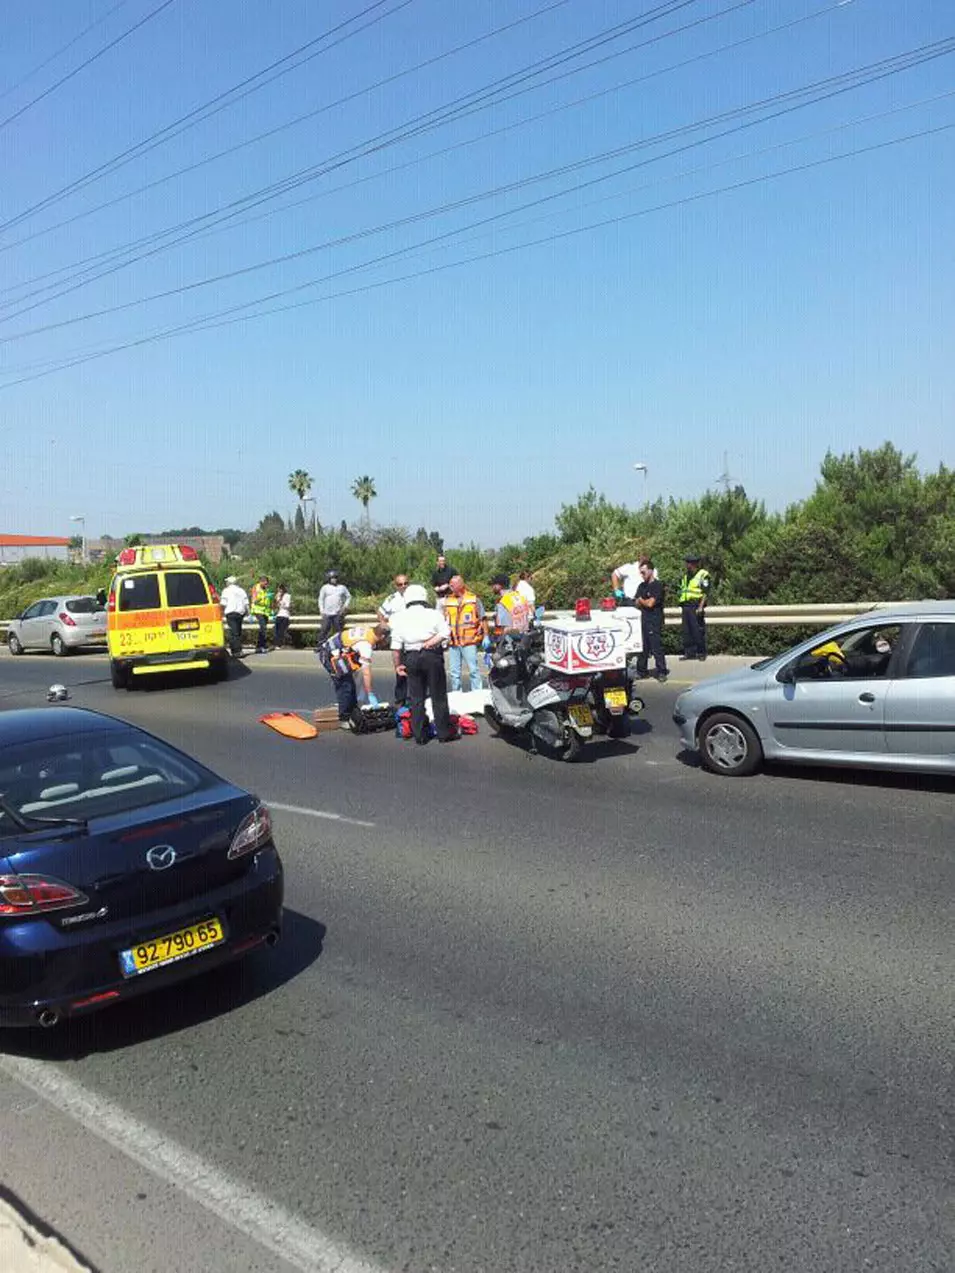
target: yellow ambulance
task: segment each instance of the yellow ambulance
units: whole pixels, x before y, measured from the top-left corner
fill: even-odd
[[[228,655],[225,643],[221,603],[215,589],[200,562],[196,550],[187,545],[169,544],[125,548],[119,555],[107,598],[107,635],[113,688],[132,688],[137,679],[148,675],[206,669],[214,681],[224,679],[228,673]]]

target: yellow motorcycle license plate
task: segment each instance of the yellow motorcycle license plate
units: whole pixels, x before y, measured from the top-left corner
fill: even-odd
[[[120,964],[124,976],[134,976],[181,960],[221,944],[226,939],[219,919],[210,919],[166,935],[139,944],[120,953]]]
[[[590,707],[585,704],[571,704],[568,709],[571,718],[576,725],[584,727],[593,725],[593,715]]]
[[[617,688],[615,689],[608,689],[604,691],[604,701],[607,707],[611,709],[616,708],[624,709],[627,705],[627,695],[625,690]]]

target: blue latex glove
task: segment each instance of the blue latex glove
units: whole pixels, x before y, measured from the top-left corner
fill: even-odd
[[[370,693],[368,697],[368,705],[374,708],[379,706],[379,701],[374,693]]]
[[[492,646],[491,638],[489,636],[485,636],[482,641],[481,646],[482,651],[487,652],[491,650]]]
[[[617,601],[621,601],[625,599],[625,595],[623,590],[618,588],[614,592],[614,596]]]

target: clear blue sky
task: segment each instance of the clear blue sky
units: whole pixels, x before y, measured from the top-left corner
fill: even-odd
[[[364,472],[376,478],[375,519],[493,545],[550,527],[559,505],[592,484],[615,500],[699,494],[728,465],[750,492],[778,508],[811,490],[822,453],[893,441],[928,467],[955,462],[955,261],[952,250],[955,128],[697,200],[702,193],[955,121],[955,53],[790,113],[718,139],[713,124],[665,143],[655,137],[955,35],[953,6],[933,0],[689,0],[670,14],[563,65],[523,94],[366,155],[368,141],[650,10],[652,0],[409,0],[391,0],[359,20],[375,24],[107,176],[32,212],[39,202],[370,5],[371,0],[178,0],[21,114],[22,107],[157,7],[161,0],[13,0],[4,6],[0,75],[0,530],[69,534],[69,514],[85,514],[90,536],[187,524],[253,526],[268,509],[293,510],[286,475],[298,466],[313,473],[322,521],[357,517],[350,481]],[[37,287],[80,281],[76,265],[244,198],[351,150],[360,156],[210,232],[57,296]],[[321,302],[118,352],[12,386],[11,380],[336,273],[341,276],[270,303]],[[15,336],[359,233],[364,237],[172,297],[12,340]],[[620,155],[447,210],[448,205],[620,148]],[[312,118],[163,183],[159,179],[311,111]],[[447,58],[440,55],[525,16],[529,20]],[[373,234],[362,233],[445,206],[445,211]],[[154,181],[152,189],[78,217]]]

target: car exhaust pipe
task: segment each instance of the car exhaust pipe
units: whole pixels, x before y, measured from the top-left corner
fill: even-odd
[[[59,1021],[60,1017],[58,1011],[51,1009],[47,1009],[39,1013],[38,1018],[38,1022],[41,1027],[45,1029],[53,1028]]]
[[[279,933],[274,930],[269,932],[265,939],[265,944],[270,948],[274,948],[277,944],[279,940]]]

